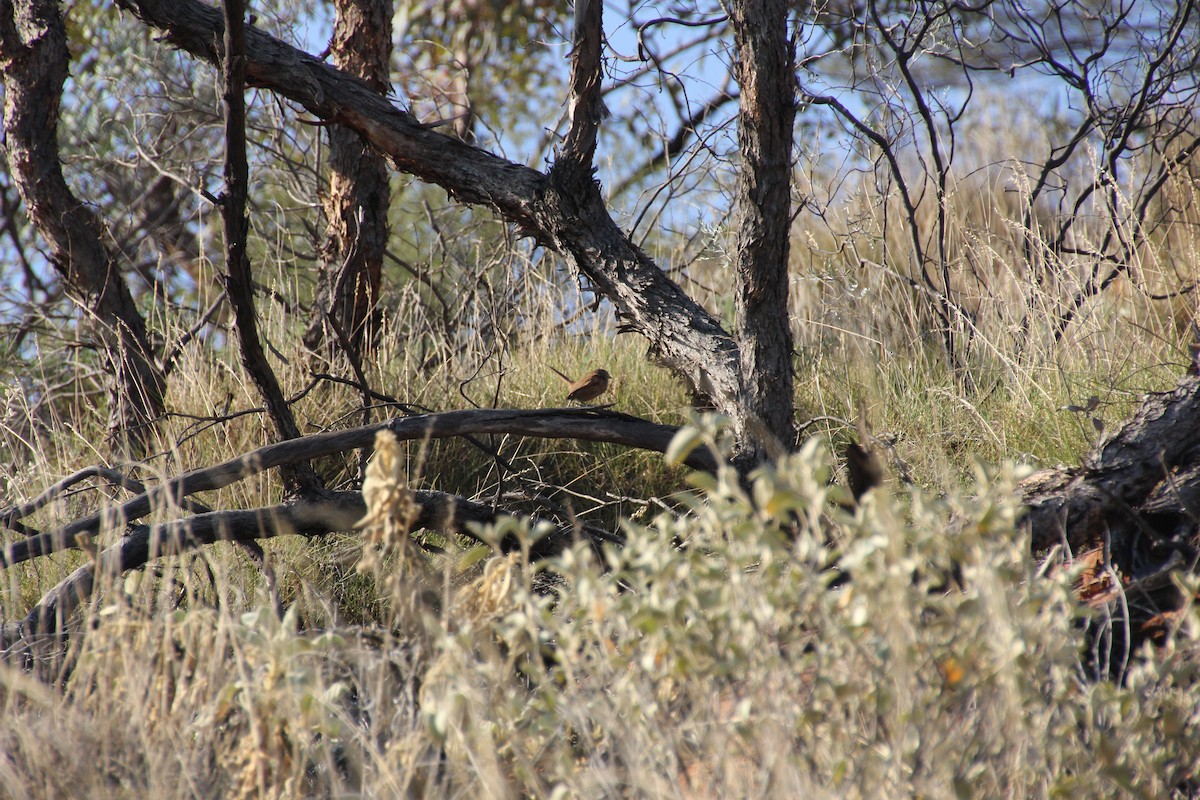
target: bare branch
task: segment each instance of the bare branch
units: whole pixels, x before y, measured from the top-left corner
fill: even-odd
[[[246,63],[244,33],[244,7],[241,0],[225,0],[225,57],[222,61],[222,75],[226,146],[225,178],[226,188],[219,200],[224,221],[226,263],[225,290],[234,309],[241,362],[262,395],[277,432],[281,439],[294,439],[300,436],[291,408],[284,397],[277,378],[266,357],[259,334],[254,303],[254,290],[248,253],[248,218],[246,212],[249,178],[245,133],[245,105],[244,96]],[[293,489],[316,490],[321,483],[306,463],[281,464],[287,484]]]
[[[121,525],[136,521],[157,508],[171,508],[195,493],[221,488],[267,470],[372,445],[376,431],[389,427],[400,441],[446,438],[470,434],[507,434],[548,438],[569,438],[617,444],[664,452],[678,429],[610,411],[569,409],[537,410],[464,410],[410,417],[344,431],[316,434],[265,446],[223,463],[190,471],[125,502],[44,533],[6,545],[0,558],[0,568],[76,546],[76,536],[97,534],[106,522]],[[706,449],[695,450],[684,463],[691,468],[709,471],[716,470],[716,457]]]
[[[99,466],[92,466],[76,472],[62,479],[30,501],[0,511],[0,527],[8,528],[28,535],[27,531],[19,521],[52,503],[73,487],[79,484],[97,477],[104,479],[112,486],[119,486],[131,492],[144,493],[148,490],[143,483],[115,469]],[[190,510],[205,511],[209,510],[200,503]]]
[[[711,398],[717,407],[733,419],[734,434],[742,439],[748,429],[737,346],[717,320],[694,301],[622,232],[611,216],[593,180],[551,180],[548,175],[504,159],[428,128],[375,92],[366,83],[251,27],[247,32],[247,83],[269,89],[298,103],[317,117],[351,127],[388,157],[398,169],[443,187],[458,200],[492,207],[522,231],[566,257],[568,264],[614,304],[624,331],[637,330],[650,341],[651,355],[677,371],[692,388]],[[166,34],[166,41],[214,64],[222,25],[218,11],[195,0],[119,0],[119,5]]]
[[[0,628],[0,650],[10,649],[17,643],[65,631],[67,618],[93,595],[98,576],[115,577],[160,558],[224,540],[253,546],[249,552],[262,554],[255,541],[285,535],[319,536],[355,530],[355,523],[366,514],[366,505],[360,492],[334,492],[316,500],[308,499],[249,510],[212,512],[162,524],[135,526],[130,532],[49,590],[21,621]],[[410,496],[418,512],[412,528],[464,535],[486,543],[478,529],[496,521],[497,515],[489,506],[439,491],[416,490]],[[537,539],[529,550],[531,558],[542,559],[560,552],[580,537],[576,525],[554,525],[554,531]],[[607,532],[598,531],[586,536],[596,548],[604,540],[621,541]],[[497,544],[502,552],[510,552],[522,546],[511,534]]]
[[[154,526],[141,525],[100,553],[95,560],[79,568],[44,595],[22,622],[7,627],[0,639],[7,644],[37,634],[63,630],[67,616],[92,595],[98,575],[115,576],[140,567],[154,559],[218,541],[247,542],[282,535],[319,535],[354,529],[354,523],[365,514],[366,507],[360,492],[342,492],[314,501],[308,500],[249,510],[213,512]],[[452,532],[466,532],[466,522],[486,522],[493,515],[484,507],[438,492],[419,492],[414,499],[421,507],[420,526]]]

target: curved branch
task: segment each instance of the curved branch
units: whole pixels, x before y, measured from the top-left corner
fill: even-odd
[[[572,268],[615,305],[624,330],[637,330],[651,342],[651,355],[681,375],[690,385],[712,398],[716,407],[732,419],[733,432],[740,440],[748,434],[749,424],[740,376],[738,347],[718,321],[668,277],[615,223],[589,171],[584,181],[575,174],[552,176],[507,160],[431,129],[375,92],[366,83],[252,27],[246,30],[247,84],[268,89],[296,102],[321,119],[350,127],[391,160],[398,170],[438,185],[460,201],[488,206],[541,244],[563,255]],[[165,34],[166,41],[210,63],[218,63],[222,28],[220,11],[195,0],[118,0],[118,5]]]
[[[410,417],[347,430],[316,434],[271,444],[216,465],[190,471],[129,500],[47,532],[8,544],[0,554],[0,567],[7,567],[44,555],[76,547],[76,536],[98,534],[104,524],[124,525],[144,517],[154,509],[178,506],[184,499],[199,492],[222,488],[266,470],[372,445],[376,432],[389,427],[400,441],[446,438],[470,434],[507,434],[549,438],[568,438],[620,444],[664,453],[678,429],[610,411],[582,409],[484,410],[456,411]],[[694,469],[714,471],[717,461],[711,452],[698,448],[684,462]]]
[[[360,492],[336,492],[316,501],[306,500],[248,510],[212,512],[162,524],[138,526],[48,591],[21,621],[0,628],[0,649],[10,649],[13,644],[64,631],[67,618],[94,594],[97,576],[116,576],[141,567],[155,559],[221,541],[248,543],[284,535],[319,536],[341,531],[351,531],[366,512],[366,505]],[[497,516],[488,506],[437,491],[417,490],[411,497],[419,513],[412,526],[471,536],[482,542],[474,527],[494,522]],[[535,542],[530,555],[535,558],[544,558],[568,546],[575,539],[573,527],[558,527],[557,531]],[[520,545],[515,539],[499,543],[502,549],[515,549]]]

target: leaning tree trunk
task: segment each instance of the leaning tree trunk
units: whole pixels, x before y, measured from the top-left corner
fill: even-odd
[[[349,349],[348,356],[356,360],[373,346],[379,327],[378,301],[380,296],[382,268],[388,239],[388,214],[390,203],[389,173],[383,156],[352,129],[337,124],[330,127],[330,178],[324,205],[328,226],[312,319],[303,341],[313,351],[333,351],[336,341]],[[342,70],[365,80],[371,88],[385,96],[389,90],[389,66],[392,47],[392,0],[337,0],[331,49],[334,63]],[[339,329],[331,333],[331,323]]]
[[[396,169],[442,187],[458,201],[488,206],[526,235],[563,256],[568,265],[614,304],[623,331],[640,331],[650,343],[650,356],[672,369],[731,419],[735,437],[742,438],[750,433],[737,345],[716,319],[690,297],[617,226],[595,182],[587,131],[569,131],[550,174],[511,162],[425,126],[356,79],[260,31],[248,29],[247,76],[249,84],[267,88],[298,103],[319,118],[351,127],[385,155]],[[211,7],[195,0],[117,0],[118,5],[164,33],[166,41],[212,63],[220,58],[213,42],[219,41],[220,15]],[[593,81],[586,73],[599,69],[599,57],[585,69],[573,69],[571,102],[577,121],[592,115],[591,91],[581,91]],[[595,35],[600,35],[600,15],[594,17]],[[576,59],[592,51],[576,47]]]
[[[98,340],[111,378],[109,416],[113,443],[122,456],[135,458],[143,456],[153,423],[163,412],[164,375],[153,358],[145,324],[121,272],[99,216],[72,193],[63,176],[57,140],[58,116],[69,61],[64,22],[57,2],[50,0],[20,0],[0,4],[0,63],[5,89],[4,130],[9,168],[33,224],[48,246],[48,257],[83,316],[82,327]]]

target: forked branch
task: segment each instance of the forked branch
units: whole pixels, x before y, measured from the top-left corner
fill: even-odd
[[[711,398],[715,406],[732,419],[734,434],[741,440],[750,430],[741,378],[738,346],[719,322],[675,283],[617,226],[588,170],[552,170],[553,176],[502,158],[431,129],[372,90],[368,84],[252,27],[246,29],[247,85],[266,88],[297,103],[318,118],[350,127],[389,159],[397,169],[442,187],[458,200],[493,208],[507,221],[561,255],[594,288],[613,303],[624,330],[634,330],[647,337],[654,358],[675,370],[692,388]],[[208,62],[219,63],[222,23],[219,11],[196,0],[118,0],[118,4],[164,34],[166,41]],[[598,90],[598,74],[583,81]],[[599,9],[594,22],[599,35]]]

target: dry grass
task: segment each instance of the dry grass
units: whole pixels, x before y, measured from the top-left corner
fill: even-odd
[[[1013,470],[978,471],[974,486],[937,498],[918,490],[877,494],[855,515],[827,503],[831,465],[816,443],[755,478],[752,503],[730,473],[702,481],[683,512],[628,526],[629,544],[601,565],[582,547],[534,568],[515,555],[478,561],[487,548],[429,557],[371,549],[366,568],[381,595],[381,615],[371,625],[302,628],[295,608],[279,621],[259,596],[247,595],[222,553],[202,555],[216,583],[187,561],[169,564],[160,578],[117,583],[89,613],[89,634],[76,640],[74,672],[61,692],[10,666],[0,671],[5,715],[2,770],[14,796],[209,796],[735,797],[790,796],[1108,796],[1121,791],[1159,797],[1200,765],[1193,687],[1198,663],[1193,653],[1172,649],[1140,658],[1123,688],[1086,680],[1069,578],[1039,579],[1014,528]],[[792,537],[779,527],[789,517],[798,522]]]
[[[998,169],[966,174],[951,196],[953,291],[973,320],[964,357],[971,379],[947,366],[930,327],[931,296],[913,289],[904,236],[883,223],[886,200],[863,186],[819,223],[798,221],[793,248],[798,405],[807,417],[826,417],[803,452],[756,475],[752,502],[729,476],[690,479],[658,457],[562,443],[494,441],[521,474],[507,477],[627,532],[629,545],[600,564],[581,548],[540,566],[449,543],[441,556],[387,551],[359,570],[360,537],[268,543],[289,612],[278,620],[255,568],[234,548],[218,546],[106,585],[80,622],[64,684],[45,684],[12,666],[0,668],[0,787],[11,797],[450,796],[609,797],[1164,796],[1199,768],[1194,610],[1185,616],[1178,642],[1138,659],[1123,687],[1089,680],[1069,578],[1038,579],[1014,527],[1014,465],[1075,461],[1128,410],[1139,392],[1165,385],[1182,371],[1188,300],[1152,301],[1145,295],[1193,279],[1197,243],[1182,224],[1141,247],[1130,281],[1089,302],[1057,341],[1051,320],[1090,265],[1025,259],[1019,173]],[[615,337],[606,306],[589,316],[559,273],[501,234],[467,213],[442,224],[442,241],[405,240],[406,255],[449,289],[473,275],[470,311],[447,316],[430,289],[409,280],[388,297],[391,326],[376,358],[363,366],[371,385],[403,402],[431,408],[558,405],[564,386],[549,364],[573,376],[602,365],[617,377],[617,410],[675,424],[690,419],[685,391],[631,336]],[[200,426],[195,418],[259,405],[227,348],[187,348],[169,386],[169,418],[146,480],[257,448],[273,436],[258,413]],[[28,499],[61,475],[102,459],[103,409],[92,394],[60,398],[37,413],[47,427],[21,423],[26,393],[7,395],[10,458],[0,468],[7,500]],[[918,483],[878,494],[854,515],[828,501],[837,468],[828,455],[863,406],[875,431],[890,433]],[[495,462],[460,442],[402,454],[413,484],[484,497],[496,490]],[[289,396],[309,385],[294,312],[264,299],[262,327],[282,357],[276,363]],[[362,399],[350,386],[322,383],[295,404],[304,431],[357,425]],[[12,619],[80,560],[67,555],[11,570],[2,613]],[[218,509],[260,505],[280,498],[279,479],[267,474],[202,498]],[[712,259],[693,263],[691,288],[718,314],[725,310],[729,280]],[[63,498],[30,522],[49,527],[97,501],[91,493]],[[282,257],[264,279],[292,297],[308,291]],[[358,465],[348,459],[319,465],[332,485],[346,485]],[[170,342],[191,324],[163,312],[154,323]],[[1065,409],[1094,396],[1098,407],[1087,415]],[[65,362],[46,357],[45,374],[63,374]],[[1037,282],[1039,267],[1054,267],[1056,283]]]

